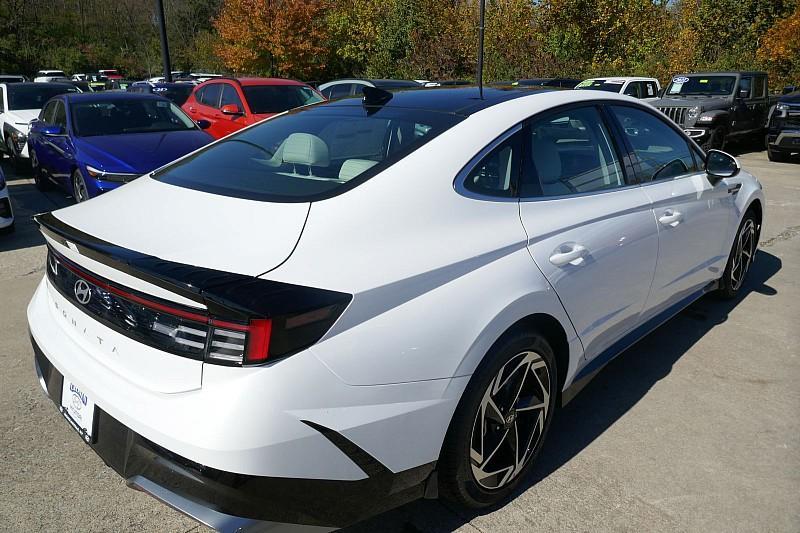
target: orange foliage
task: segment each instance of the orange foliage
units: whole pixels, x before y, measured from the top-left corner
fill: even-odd
[[[220,37],[217,53],[227,67],[234,71],[306,78],[325,70],[327,36],[324,21],[327,4],[326,0],[223,0],[219,15],[213,23]]]

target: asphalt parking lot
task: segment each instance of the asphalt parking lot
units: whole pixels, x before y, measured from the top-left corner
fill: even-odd
[[[767,212],[759,252],[741,298],[729,303],[704,297],[612,363],[569,406],[559,413],[531,478],[517,497],[501,508],[478,516],[453,510],[436,501],[420,501],[349,528],[352,532],[539,531],[759,531],[800,532],[800,243],[800,164],[769,163],[764,151],[739,154],[743,166],[761,179],[767,199]],[[0,238],[0,388],[3,394],[0,404],[0,531],[137,531],[170,532],[207,531],[188,518],[131,489],[83,444],[42,393],[34,374],[25,318],[26,305],[44,271],[45,246],[29,216],[71,204],[63,192],[37,192],[29,176],[20,176],[3,160],[17,219],[17,232]]]

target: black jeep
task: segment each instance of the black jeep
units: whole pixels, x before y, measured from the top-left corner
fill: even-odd
[[[781,96],[776,105],[771,108],[767,126],[766,145],[770,161],[788,161],[791,154],[800,152],[800,91]]]
[[[767,73],[763,72],[709,72],[676,75],[663,91],[662,98],[651,103],[675,122],[705,150],[713,148],[721,149],[726,140],[747,135],[762,135],[767,121],[768,112],[775,99],[768,95]]]

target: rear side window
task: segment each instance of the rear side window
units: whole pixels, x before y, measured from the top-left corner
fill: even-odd
[[[637,158],[638,162],[640,181],[645,182],[672,178],[696,171],[698,167],[686,140],[660,118],[643,110],[625,106],[609,106],[612,112],[622,127],[623,131]]]
[[[211,193],[247,199],[282,202],[305,202],[329,197],[368,178],[398,161],[444,131],[461,121],[461,117],[449,114],[415,110],[384,108],[366,110],[362,105],[332,107],[321,105],[287,113],[230,136],[156,173],[153,177],[163,182]]]
[[[198,101],[202,104],[211,107],[218,108],[222,88],[222,84],[216,83],[204,87],[198,94]]]
[[[259,114],[281,113],[288,110],[310,104],[319,102],[324,99],[310,87],[298,85],[255,85],[242,87],[245,98],[252,113]]]
[[[522,144],[520,137],[520,133],[516,133],[493,148],[490,152],[471,168],[464,180],[464,186],[467,190],[482,195],[501,197],[510,197],[514,195],[514,189],[517,183],[520,170]]]
[[[521,197],[546,196],[561,196],[613,189],[627,185],[609,133],[595,107],[581,107],[558,112],[533,120],[527,130],[528,165],[524,171],[521,187]]]
[[[326,89],[325,96],[330,99],[336,99],[341,98],[352,95],[353,84],[337,84]]]

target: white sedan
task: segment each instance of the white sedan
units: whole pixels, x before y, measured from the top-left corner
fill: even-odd
[[[27,310],[41,386],[84,441],[131,485],[223,531],[253,521],[289,522],[322,527],[342,526],[416,498],[440,496],[467,508],[484,508],[508,498],[534,465],[559,403],[566,403],[610,360],[693,301],[710,292],[729,298],[739,294],[756,251],[765,202],[759,182],[723,151],[704,152],[657,110],[624,95],[591,91],[527,91],[463,88],[391,92],[369,87],[363,96],[299,108],[240,131],[108,194],[37,218],[49,246],[47,271]]]

